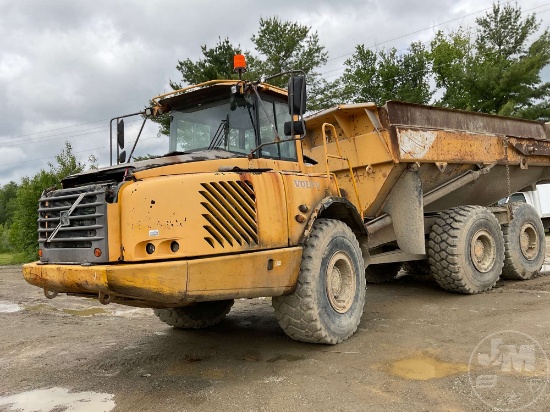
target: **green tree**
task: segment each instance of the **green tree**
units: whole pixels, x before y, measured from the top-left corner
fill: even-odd
[[[13,223],[10,229],[9,237],[10,243],[19,253],[24,253],[27,260],[34,260],[37,256],[38,245],[37,236],[37,207],[39,198],[43,190],[56,185],[58,181],[57,177],[53,173],[42,170],[31,178],[25,176],[22,180],[15,199],[15,204],[16,208]]]
[[[56,164],[48,163],[50,169],[50,173],[56,178],[59,183],[62,179],[70,175],[82,172],[86,168],[86,164],[78,161],[72,152],[72,145],[66,140],[65,146],[58,155],[55,156]]]
[[[181,73],[183,82],[191,85],[218,79],[235,79],[239,76],[234,72],[233,63],[233,55],[242,53],[240,46],[234,46],[227,37],[223,39],[220,37],[217,43],[214,47],[210,48],[206,45],[201,46],[203,58],[193,61],[188,58],[184,60],[179,60],[176,68]],[[182,89],[182,83],[178,82],[170,81],[170,86],[175,90]]]
[[[281,20],[277,17],[270,18],[260,18],[258,33],[253,35],[251,39],[256,48],[257,54],[242,50],[240,45],[235,45],[227,38],[219,38],[214,47],[201,46],[202,57],[195,61],[188,58],[184,60],[179,60],[176,68],[181,73],[182,81],[170,81],[170,86],[175,90],[181,89],[186,84],[191,85],[217,79],[237,79],[238,77],[233,68],[233,55],[242,53],[246,56],[247,64],[247,71],[242,78],[249,80],[257,80],[263,76],[267,77],[293,69],[301,69],[307,74],[309,102],[313,104],[312,108],[317,108],[325,100],[319,97],[328,87],[328,83],[324,82],[316,70],[327,62],[328,55],[324,47],[320,44],[318,34],[308,26]],[[169,119],[167,115],[162,115],[152,120],[159,124],[159,134],[169,134]],[[288,77],[270,79],[268,83],[285,88]]]
[[[544,120],[550,120],[550,83],[541,82],[540,74],[542,69],[550,63],[550,34],[547,30],[531,41],[541,26],[534,14],[523,18],[520,6],[494,4],[492,10],[476,20],[477,25],[475,33],[463,29],[447,34],[439,32],[431,44],[431,57],[436,85],[441,90],[442,96],[437,103],[445,106],[488,113]]]
[[[438,32],[431,44],[430,58],[432,62],[432,73],[435,79],[436,88],[443,93],[442,97],[436,102],[437,104],[454,108],[471,109],[469,104],[470,98],[469,90],[471,82],[471,70],[467,69],[471,62],[472,48],[471,35],[470,31],[460,29],[446,35],[441,31]]]
[[[283,21],[276,16],[268,19],[260,18],[258,33],[253,35],[251,39],[259,56],[250,56],[253,78],[267,77],[291,70],[302,70],[306,75],[308,90],[307,105],[309,110],[318,110],[328,107],[332,101],[330,97],[333,90],[333,84],[325,81],[317,70],[327,62],[328,53],[320,43],[317,31],[313,31],[311,27],[294,22]],[[267,82],[280,87],[285,87],[289,77],[283,76],[271,79]]]
[[[234,72],[233,63],[233,55],[242,53],[240,46],[234,46],[227,37],[223,39],[220,37],[214,47],[210,48],[206,45],[201,46],[201,50],[203,57],[195,61],[188,58],[184,60],[179,60],[176,68],[181,74],[182,78],[181,82],[170,80],[170,85],[173,90],[178,90],[183,88],[184,84],[193,85],[212,80],[223,79],[238,79],[238,74]],[[170,131],[169,115],[165,114],[151,119],[159,125],[159,134],[169,135]],[[253,60],[249,53],[245,52],[248,60]],[[245,74],[244,78],[250,78],[250,71]],[[151,107],[152,102],[148,103]]]
[[[378,61],[376,53],[362,45],[357,45],[354,53],[351,58],[346,60],[344,64],[345,70],[341,79],[342,89],[341,93],[344,101],[351,102],[357,102],[361,101],[365,102],[372,101],[379,103],[382,98],[380,93],[377,66]]]
[[[24,253],[27,260],[33,260],[37,258],[38,243],[37,236],[37,211],[38,201],[43,191],[48,188],[59,188],[61,180],[68,175],[84,171],[85,165],[77,160],[72,152],[72,147],[69,142],[65,142],[65,147],[56,157],[56,164],[49,163],[49,171],[41,170],[31,178],[27,177],[23,178],[18,188],[16,196],[14,200],[15,211],[13,217],[13,222],[10,228],[9,235],[9,241],[16,251]]]
[[[0,225],[0,253],[3,253],[12,251],[13,249],[9,241],[9,232],[5,227],[4,225]]]
[[[325,64],[328,58],[328,54],[320,43],[317,31],[312,31],[311,27],[294,22],[282,21],[277,17],[264,19],[260,17],[258,33],[253,35],[251,39],[260,56],[253,58],[253,69],[265,76],[270,76],[290,70],[303,70],[307,75],[309,84],[314,84],[321,75],[315,70]],[[275,78],[269,82],[278,86],[284,86],[288,78]]]
[[[371,101],[381,106],[388,100],[394,99],[416,103],[428,103],[433,93],[429,85],[430,75],[428,53],[422,43],[417,42],[411,44],[406,53],[400,53],[394,48],[387,50],[382,50],[377,53],[361,45],[356,46],[355,52],[350,59],[345,60],[345,70],[341,80],[341,99],[350,102],[364,102]]]
[[[328,81],[321,77],[312,84],[308,83],[307,96],[307,109],[310,111],[317,111],[333,107],[342,103],[342,80],[339,78],[333,81]]]
[[[0,189],[0,224],[8,228],[11,223],[12,219],[14,210],[12,201],[16,196],[18,186],[15,182],[11,181]]]
[[[315,69],[326,63],[328,54],[320,43],[317,32],[312,31],[311,27],[288,21],[281,21],[278,17],[266,18],[260,18],[258,33],[254,34],[251,38],[258,55],[242,50],[240,45],[235,46],[228,38],[219,38],[217,44],[211,48],[206,45],[200,46],[203,57],[195,61],[188,59],[178,61],[176,68],[181,73],[183,82],[189,84],[195,84],[216,79],[235,79],[239,77],[233,70],[233,56],[240,53],[244,53],[247,59],[248,70],[244,77],[251,80],[256,80],[262,76],[269,76],[293,69],[300,69],[307,73],[311,81],[319,77]],[[282,86],[286,83],[284,79],[274,79],[269,82],[275,85]],[[179,82],[170,81],[170,85],[175,90],[180,89],[183,85]]]

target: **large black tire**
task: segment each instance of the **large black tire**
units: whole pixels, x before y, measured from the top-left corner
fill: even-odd
[[[412,278],[418,281],[423,282],[433,281],[435,280],[431,272],[431,269],[428,260],[420,260],[416,261],[412,261],[403,263],[403,270]]]
[[[376,264],[372,265],[368,265],[365,270],[365,274],[366,282],[375,284],[382,283],[386,283],[395,280],[397,275],[401,268],[402,264],[399,261],[398,263]]]
[[[504,256],[504,241],[498,220],[487,208],[479,206],[462,206],[443,211],[432,227],[427,248],[432,275],[440,286],[448,291],[469,294],[474,294],[491,289],[496,283],[502,271]]]
[[[272,302],[279,324],[288,336],[296,340],[315,343],[336,344],[348,338],[356,331],[362,315],[365,301],[365,290],[364,263],[359,243],[350,228],[342,222],[329,219],[318,219],[314,224],[311,234],[304,246],[297,287],[293,294],[286,296],[273,297]]]
[[[514,203],[510,205],[512,214],[512,220],[506,225],[502,226],[505,248],[505,257],[502,277],[506,279],[523,280],[529,279],[539,273],[545,258],[545,239],[544,228],[540,219],[535,209],[527,203]]]
[[[154,312],[159,319],[165,323],[176,328],[187,329],[199,329],[215,325],[221,322],[229,312],[234,303],[234,299],[217,301],[201,302],[183,307],[159,309],[154,309]]]

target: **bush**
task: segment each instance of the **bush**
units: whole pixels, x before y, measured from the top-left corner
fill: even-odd
[[[59,188],[61,180],[66,176],[83,171],[86,164],[79,163],[72,153],[72,148],[70,143],[66,142],[65,147],[60,154],[56,156],[57,165],[49,164],[50,171],[41,170],[31,178],[25,177],[18,188],[16,197],[13,199],[14,209],[13,222],[9,231],[9,241],[15,251],[20,253],[20,260],[32,261],[38,258],[37,214],[38,202],[43,191],[48,188]]]

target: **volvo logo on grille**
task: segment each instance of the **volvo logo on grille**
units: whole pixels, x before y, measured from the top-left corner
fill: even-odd
[[[60,214],[60,226],[64,227],[65,226],[69,226],[70,224],[69,213],[66,211],[62,211]]]
[[[59,223],[47,239],[45,243],[51,242],[53,238],[57,235],[61,227],[70,226],[70,221],[69,217],[74,210],[79,204],[86,194],[87,193],[81,193],[73,204],[69,210],[60,212],[60,219]]]

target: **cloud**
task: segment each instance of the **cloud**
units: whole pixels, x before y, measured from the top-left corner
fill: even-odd
[[[251,35],[257,31],[259,18],[277,16],[283,20],[297,21],[318,31],[321,44],[325,45],[332,60],[320,71],[334,77],[341,72],[342,63],[358,44],[403,48],[415,40],[428,41],[433,35],[433,29],[420,30],[491,6],[491,0],[475,1],[430,0],[412,2],[405,0],[382,2],[371,0],[352,0],[344,2],[318,0],[263,2],[244,0],[236,3],[221,1],[184,2],[177,0],[148,2],[96,0],[92,2],[21,0],[0,2],[0,152],[10,167],[0,167],[0,184],[34,173],[47,165],[62,148],[65,140],[69,140],[80,159],[84,161],[92,153],[99,157],[100,165],[108,164],[108,120],[112,117],[141,110],[153,96],[169,90],[169,80],[180,80],[176,67],[177,61],[187,58],[196,59],[201,56],[201,45],[214,46],[219,37],[226,38],[248,50],[252,50]],[[164,140],[155,138],[155,126],[149,126],[144,133],[136,154],[162,153],[167,145]],[[459,24],[472,24],[475,15],[438,28],[455,27]],[[536,0],[524,0],[521,5],[526,9],[538,6]]]

